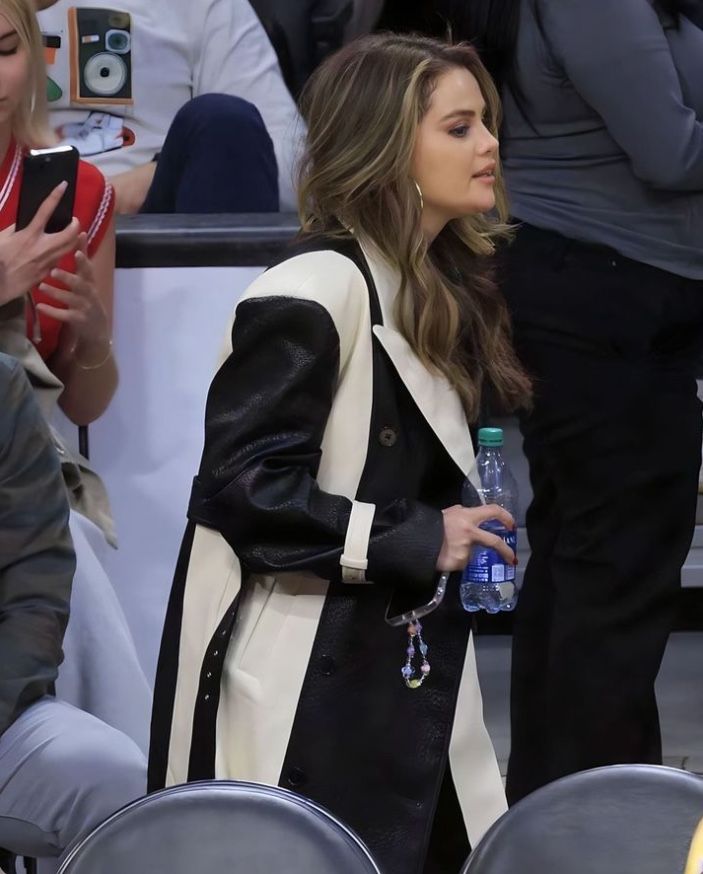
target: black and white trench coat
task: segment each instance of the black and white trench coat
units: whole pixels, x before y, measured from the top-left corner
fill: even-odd
[[[471,439],[458,395],[441,376],[428,373],[394,325],[393,304],[399,276],[369,248],[353,241],[318,240],[300,246],[254,282],[237,305],[228,353],[209,390],[202,467],[194,482],[186,530],[171,595],[157,673],[150,764],[150,788],[212,777],[258,781],[292,788],[323,804],[362,835],[386,874],[420,873],[442,784],[449,765],[468,837],[473,846],[506,806],[494,751],[484,725],[469,619],[460,607],[456,585],[450,588],[442,606],[423,621],[432,673],[421,689],[407,690],[401,676],[408,634],[385,623],[386,610],[425,604],[436,583],[435,565],[443,534],[441,508],[458,503],[462,481],[475,465]]]

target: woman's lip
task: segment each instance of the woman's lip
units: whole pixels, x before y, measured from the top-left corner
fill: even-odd
[[[472,177],[472,178],[485,183],[494,183],[496,178],[494,173],[486,173],[482,174],[479,174]]]

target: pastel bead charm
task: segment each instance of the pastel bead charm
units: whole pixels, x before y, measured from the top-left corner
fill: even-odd
[[[406,661],[401,670],[401,674],[407,687],[411,689],[418,689],[430,673],[430,665],[427,660],[428,646],[421,636],[422,626],[418,620],[410,623],[407,628],[409,642],[406,651]],[[416,677],[413,665],[413,660],[417,654],[422,660]]]

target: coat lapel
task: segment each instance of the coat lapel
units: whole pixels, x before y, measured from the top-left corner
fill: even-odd
[[[393,305],[400,281],[397,273],[369,244],[363,244],[362,248],[378,292],[384,324],[374,326],[373,333],[383,347],[418,408],[453,460],[464,474],[468,474],[474,464],[474,453],[470,432],[459,396],[443,375],[430,373],[418,358],[408,343],[396,327],[393,311]]]

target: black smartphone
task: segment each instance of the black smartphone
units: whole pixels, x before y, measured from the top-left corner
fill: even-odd
[[[44,228],[48,234],[61,231],[71,222],[73,215],[79,159],[78,150],[72,146],[60,146],[46,149],[30,150],[24,159],[22,184],[20,192],[16,228],[20,230],[28,225],[45,199],[62,181],[66,181],[68,185],[58,205]]]

